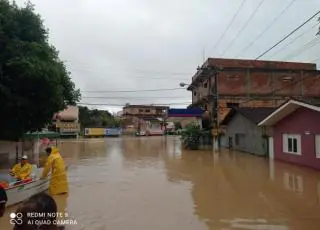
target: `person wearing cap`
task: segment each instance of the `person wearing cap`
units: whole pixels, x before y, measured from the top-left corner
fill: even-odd
[[[65,165],[64,161],[59,152],[59,149],[55,147],[48,147],[46,150],[48,156],[42,175],[42,179],[48,176],[48,175],[51,170],[51,176],[49,184],[49,194],[52,195],[57,195],[64,194],[68,193],[68,183],[66,171],[67,169]]]
[[[24,155],[21,160],[21,162],[16,164],[12,169],[10,173],[10,175],[14,177],[18,180],[23,180],[29,178],[31,173],[32,173],[32,165],[28,163],[28,157],[25,155]]]
[[[6,204],[8,199],[7,196],[5,189],[0,186],[0,218],[4,215],[5,211]]]

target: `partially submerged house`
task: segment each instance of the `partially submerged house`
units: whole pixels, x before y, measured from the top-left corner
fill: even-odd
[[[187,109],[179,108],[168,109],[168,116],[167,121],[170,122],[180,122],[182,128],[184,128],[189,124],[192,122],[196,122],[199,123],[200,126],[202,126],[201,118],[202,118],[204,112],[202,109],[198,108],[191,108]]]
[[[268,146],[267,139],[263,137],[263,129],[257,125],[261,121],[275,110],[274,108],[249,108],[242,107],[238,108],[233,108],[225,117],[222,121],[221,125],[225,126],[225,135],[221,138],[225,139],[220,143],[226,147],[241,151],[247,152],[253,154],[263,156],[267,155],[268,151]]]
[[[318,106],[295,100],[289,100],[260,122],[258,126],[272,127],[272,132],[269,138],[270,154],[270,158],[280,160],[298,165],[305,166],[317,169],[320,169],[320,107]]]

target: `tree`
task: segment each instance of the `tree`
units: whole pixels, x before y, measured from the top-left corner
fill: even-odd
[[[82,128],[98,127],[102,127],[115,128],[120,127],[120,120],[116,118],[108,111],[94,109],[96,110],[90,110],[89,108],[85,107],[79,107],[79,121],[81,125]]]
[[[181,129],[182,129],[182,125],[180,121],[176,121],[175,123],[174,121],[175,128],[176,130]]]
[[[0,104],[1,108],[0,119],[0,139],[18,140],[25,132],[39,130],[47,124],[51,122],[53,114],[64,109],[68,105],[74,105],[80,98],[80,91],[75,89],[75,85],[72,81],[70,75],[63,62],[59,59],[57,49],[48,43],[48,32],[44,26],[40,16],[35,13],[33,5],[29,2],[22,8],[6,0],[0,0]]]

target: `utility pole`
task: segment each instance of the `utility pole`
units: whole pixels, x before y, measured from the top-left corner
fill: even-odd
[[[213,101],[212,105],[213,119],[213,137],[214,135],[213,146],[214,150],[219,151],[219,113],[219,109],[218,90],[218,71],[215,69],[213,69],[214,73],[213,74],[214,78],[213,93]]]
[[[219,108],[218,87],[218,72],[216,68],[211,67],[207,67],[203,69],[209,71],[208,84],[208,89],[209,87],[208,94],[208,98],[212,100],[212,109],[211,122],[212,126],[213,144],[213,148],[215,151],[219,151]],[[213,75],[211,75],[212,70],[213,71]],[[212,87],[212,82],[213,82],[213,86]],[[213,77],[213,81],[212,80]]]
[[[140,136],[141,132],[141,119],[140,115],[137,116],[138,120],[138,136]]]
[[[198,71],[202,70],[206,73],[203,74],[208,74],[208,76],[203,77],[208,80],[208,94],[209,102],[212,98],[212,113],[211,118],[213,141],[213,150],[218,151],[219,151],[219,104],[218,79],[219,75],[218,70],[216,67],[198,67],[197,69]],[[213,88],[212,85],[212,81],[213,83]]]

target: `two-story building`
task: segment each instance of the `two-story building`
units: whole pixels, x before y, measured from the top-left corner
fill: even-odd
[[[59,132],[62,137],[78,137],[79,133],[80,133],[79,114],[79,108],[76,106],[68,106],[67,108],[62,111],[55,114],[53,118],[53,126],[50,128],[53,130]]]
[[[320,71],[316,69],[316,64],[308,63],[286,62],[251,60],[209,58],[196,73],[192,78],[192,82],[187,89],[192,92],[192,107],[200,107],[211,112],[212,108],[212,94],[215,84],[217,84],[217,88],[219,109],[219,120],[222,120],[232,107],[277,107],[288,99],[293,98],[315,103],[320,101]],[[215,70],[217,74],[215,79],[214,75]],[[207,67],[211,68],[208,71]]]
[[[124,116],[128,116],[147,117],[145,116],[152,117],[163,117],[166,113],[166,112],[169,107],[164,106],[146,105],[125,105],[127,106],[123,107],[123,111],[122,115]]]
[[[123,107],[122,120],[126,127],[122,127],[125,129],[127,126],[131,126],[136,130],[145,130],[143,131],[152,130],[162,130],[163,123],[163,118],[165,118],[167,114],[169,107],[165,106],[145,105],[125,105],[127,106]]]

